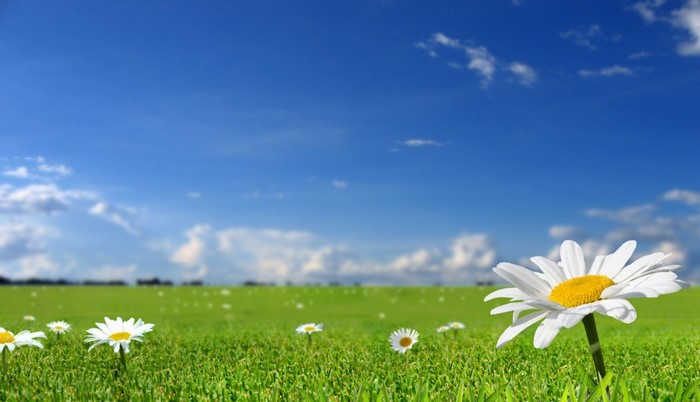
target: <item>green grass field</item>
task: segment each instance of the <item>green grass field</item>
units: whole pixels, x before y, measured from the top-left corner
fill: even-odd
[[[25,329],[46,331],[45,349],[22,347],[10,354],[0,387],[0,400],[280,400],[395,401],[418,400],[514,400],[604,400],[608,397],[592,379],[595,372],[582,325],[563,331],[546,350],[532,347],[533,327],[498,351],[494,343],[510,321],[510,315],[489,316],[490,309],[506,300],[483,303],[483,297],[494,289],[418,287],[364,288],[287,287],[267,288],[161,287],[157,288],[115,287],[1,287],[0,326],[15,333]],[[700,400],[698,389],[700,374],[700,291],[694,288],[656,299],[631,300],[638,310],[638,321],[629,325],[596,315],[606,363],[611,397],[616,400]],[[146,334],[144,344],[132,343],[127,372],[119,372],[119,357],[106,345],[87,351],[86,330],[105,317],[136,317],[155,324],[154,331]],[[414,328],[421,334],[418,343],[405,356],[392,351],[387,339],[391,332],[402,327]],[[326,330],[313,335],[313,344],[293,330],[306,322],[323,322]],[[67,320],[73,330],[59,339],[44,326],[52,320]],[[467,329],[439,335],[435,328],[450,321],[462,321]],[[25,314],[36,316],[36,321],[24,321]]]

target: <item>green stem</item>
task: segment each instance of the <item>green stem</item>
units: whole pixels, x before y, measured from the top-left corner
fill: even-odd
[[[604,365],[602,350],[599,340],[597,330],[593,313],[590,313],[583,318],[583,322],[586,332],[593,360],[600,379],[605,378],[606,372]]]
[[[120,358],[123,370],[126,372],[127,368],[126,357],[124,350],[124,349],[121,345],[120,348]]]
[[[7,347],[4,347],[2,353],[2,370],[3,374],[5,374],[7,370]]]
[[[311,333],[307,333],[308,337],[308,345],[311,345],[312,343],[312,337]]]

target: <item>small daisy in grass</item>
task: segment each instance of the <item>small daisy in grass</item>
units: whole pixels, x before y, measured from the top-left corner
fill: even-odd
[[[7,359],[7,350],[13,352],[17,347],[24,346],[34,346],[43,349],[43,345],[37,340],[34,338],[47,338],[43,332],[30,332],[26,330],[22,331],[15,335],[11,332],[4,329],[5,328],[0,328],[0,349],[2,356],[3,371],[6,371]]]
[[[493,272],[516,286],[495,291],[485,297],[485,301],[497,298],[509,298],[511,302],[492,309],[491,314],[513,312],[513,324],[506,329],[497,342],[497,347],[501,347],[527,328],[541,320],[534,337],[534,347],[547,348],[562,328],[570,328],[583,320],[595,366],[601,378],[606,374],[593,313],[597,312],[614,318],[625,323],[632,323],[636,318],[636,311],[627,298],[653,297],[679,291],[689,285],[678,279],[674,272],[679,265],[665,265],[664,260],[670,255],[658,252],[644,256],[626,266],[636,247],[636,241],[628,241],[612,254],[596,257],[590,267],[586,266],[582,249],[576,242],[568,240],[562,243],[560,250],[561,260],[558,264],[544,257],[534,257],[530,260],[541,269],[542,273],[509,263],[499,263]],[[527,310],[536,310],[521,317],[520,313]]]
[[[414,344],[418,342],[419,333],[415,330],[406,328],[403,328],[393,332],[390,336],[388,340],[392,347],[392,349],[400,353],[405,354],[407,350],[412,348]]]
[[[64,321],[55,321],[47,324],[47,326],[49,330],[57,334],[57,339],[59,339],[61,334],[63,334],[69,331],[70,329],[70,324],[69,324]]]
[[[140,319],[135,322],[133,317],[124,322],[120,316],[115,321],[105,317],[105,323],[96,323],[97,328],[92,328],[86,331],[90,334],[84,342],[96,342],[87,350],[90,351],[96,346],[107,343],[113,348],[115,353],[120,353],[120,356],[123,368],[126,369],[126,359],[125,354],[129,352],[129,344],[132,340],[135,341],[143,342],[142,335],[153,330],[154,324],[146,324]]]
[[[444,325],[439,327],[435,330],[439,333],[442,333],[446,335],[444,336],[448,335],[446,334],[450,329],[451,328],[447,325]]]
[[[463,323],[454,321],[456,322],[451,322],[447,324],[453,331],[455,339],[456,338],[458,334],[458,330],[462,330],[466,327],[465,326]]]
[[[23,318],[25,321],[34,321],[37,319],[34,316],[30,315],[27,315],[23,316]]]
[[[319,332],[323,330],[323,324],[321,323],[317,324],[313,323],[307,323],[309,324],[304,324],[297,327],[296,329],[296,333],[299,334],[307,334],[308,336],[308,341],[310,345],[312,341],[311,335],[315,332]]]

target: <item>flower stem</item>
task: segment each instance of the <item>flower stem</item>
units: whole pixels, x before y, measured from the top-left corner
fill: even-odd
[[[7,369],[7,347],[4,347],[2,353],[2,371],[3,375],[6,373]]]
[[[590,313],[583,318],[583,322],[586,332],[593,360],[600,379],[605,378],[606,372],[604,365],[602,350],[599,340],[595,321],[593,313]]]
[[[126,373],[127,368],[126,357],[123,347],[120,347],[120,359],[122,366],[123,369]]]
[[[312,337],[311,333],[307,333],[308,337],[308,345],[311,345],[312,343]]]

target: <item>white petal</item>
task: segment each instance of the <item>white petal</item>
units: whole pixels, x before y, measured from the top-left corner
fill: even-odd
[[[622,291],[628,286],[630,286],[626,283],[620,283],[622,284],[617,284],[607,287],[609,288],[604,289],[602,293],[601,294],[601,299],[605,299],[613,297],[617,295]]]
[[[498,306],[491,310],[490,314],[493,315],[500,314],[505,312],[518,311],[529,310],[535,308],[525,302],[517,302],[515,303],[509,303],[504,305]]]
[[[547,282],[540,278],[533,272],[523,267],[514,264],[506,263],[499,263],[497,267],[493,269],[495,273],[512,283],[528,295],[540,298],[546,298],[551,291],[551,288]]]
[[[641,287],[637,287],[633,289],[626,289],[615,296],[615,298],[621,299],[640,298],[656,298],[661,294],[655,290],[650,288]]]
[[[598,275],[601,268],[602,268],[605,257],[603,256],[596,256],[589,270],[588,271],[588,275]]]
[[[549,346],[553,340],[560,331],[561,327],[558,322],[558,318],[551,319],[547,318],[539,325],[535,333],[534,340],[534,347],[540,349],[545,348]]]
[[[565,240],[560,247],[560,254],[562,266],[567,277],[569,279],[586,275],[586,269],[584,256],[581,247],[576,242],[569,240]]]
[[[588,310],[594,311],[595,307],[585,309],[581,310],[567,310],[560,312],[559,318],[559,322],[561,326],[567,328],[571,328],[583,319],[587,313],[585,312]]]
[[[535,323],[544,317],[550,312],[547,311],[537,311],[520,318],[507,328],[506,329],[499,338],[497,342],[497,348],[501,347],[527,328]]]
[[[660,252],[647,255],[639,258],[623,269],[609,277],[617,283],[628,281],[640,276],[644,275],[647,271],[655,269],[656,264],[662,262],[667,256]]]
[[[605,256],[602,266],[599,271],[599,275],[604,275],[614,280],[616,275],[618,275],[632,255],[636,247],[636,241],[628,241],[623,244],[612,254]]]
[[[516,287],[511,288],[507,288],[499,289],[491,293],[484,298],[484,301],[488,301],[497,298],[506,298],[524,300],[530,297]]]
[[[541,269],[543,273],[552,280],[547,282],[553,287],[563,282],[567,279],[561,267],[560,267],[554,262],[544,257],[536,256],[529,259],[534,263]]]
[[[627,300],[621,299],[610,299],[606,300],[602,300],[597,303],[599,307],[598,312],[605,315],[612,317],[624,323],[630,323],[634,321],[637,316],[635,308]]]

